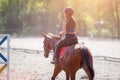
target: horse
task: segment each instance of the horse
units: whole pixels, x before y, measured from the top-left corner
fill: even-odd
[[[65,53],[63,57],[64,58],[59,58],[59,63],[57,64],[53,64],[55,65],[54,72],[51,78],[51,80],[55,80],[56,76],[63,70],[65,71],[66,76],[66,80],[72,79],[70,80],[75,80],[75,76],[77,71],[82,68],[84,68],[82,69],[86,72],[89,79],[89,80],[93,80],[94,78],[93,60],[92,55],[90,51],[85,45],[78,43],[76,44],[72,44],[74,45],[68,46],[68,47],[64,53]],[[43,45],[44,47],[44,57],[48,58],[49,56],[50,51],[53,50],[53,51],[55,50],[55,46],[57,42],[61,39],[61,37],[57,35],[55,35],[51,33],[47,34],[43,33],[42,34],[44,37]]]

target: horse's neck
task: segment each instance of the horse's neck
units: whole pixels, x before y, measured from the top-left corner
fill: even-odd
[[[56,44],[60,39],[61,38],[55,35],[51,35],[49,39],[52,49],[55,50]]]
[[[53,51],[55,51],[56,45],[59,40],[52,40],[52,47]]]

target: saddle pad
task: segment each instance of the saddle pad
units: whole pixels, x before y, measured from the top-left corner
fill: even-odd
[[[67,48],[68,47],[63,47],[60,52],[59,57],[59,58],[63,58],[63,56]]]

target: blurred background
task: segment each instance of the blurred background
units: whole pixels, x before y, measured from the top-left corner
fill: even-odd
[[[52,64],[50,64],[51,59],[52,61],[53,53],[50,53],[50,55],[48,59],[44,58],[44,52],[43,41],[44,37],[41,37],[43,32],[48,33],[58,34],[61,29],[62,29],[64,17],[63,13],[63,9],[66,7],[72,7],[74,10],[74,15],[73,15],[77,22],[80,29],[80,33],[78,37],[79,42],[84,42],[85,46],[89,47],[91,51],[94,58],[95,80],[120,80],[120,70],[120,57],[120,0],[0,0],[0,38],[1,40],[4,36],[1,37],[1,34],[9,34],[13,37],[10,38],[10,79],[13,80],[50,80],[54,68]],[[4,55],[8,52],[5,52],[7,43],[5,43],[0,46],[0,52]],[[80,71],[78,75],[77,76],[77,80],[80,80],[85,74],[86,73]],[[6,76],[5,75],[6,71],[1,72],[3,75],[0,74],[0,80],[6,80]],[[63,72],[61,75],[56,78],[60,80],[65,80],[65,75]],[[3,59],[1,58],[0,58],[1,61]],[[1,68],[1,63],[0,66]]]
[[[13,36],[18,37],[41,36],[41,33],[44,32],[49,32],[57,34],[61,30],[64,17],[63,14],[63,9],[68,6],[73,8],[74,10],[74,16],[77,22],[80,29],[80,36],[88,36],[100,38],[115,38],[119,39],[120,37],[120,0],[77,0],[0,0],[0,34],[10,34]]]

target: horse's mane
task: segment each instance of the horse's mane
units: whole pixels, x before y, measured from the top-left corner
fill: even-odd
[[[60,40],[62,38],[58,35],[52,34],[53,33],[48,33],[47,36],[52,39]]]

